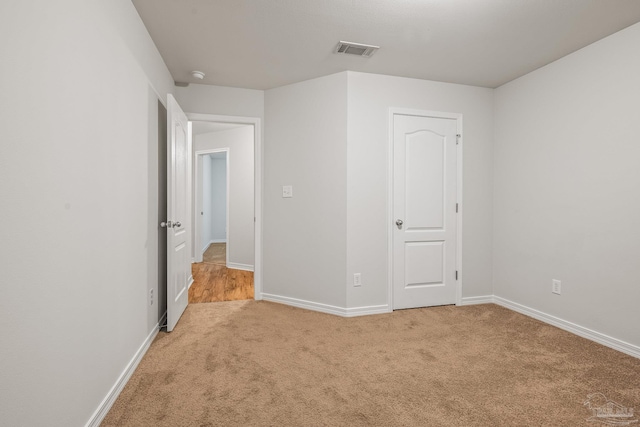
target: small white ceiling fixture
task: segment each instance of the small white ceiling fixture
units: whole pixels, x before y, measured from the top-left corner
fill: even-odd
[[[192,71],[191,73],[192,77],[196,78],[201,80],[204,79],[205,75],[205,73],[200,71]]]
[[[379,48],[379,46],[370,45],[350,42],[344,41],[340,41],[337,45],[335,49],[335,53],[344,54],[348,54],[365,57],[371,57]]]

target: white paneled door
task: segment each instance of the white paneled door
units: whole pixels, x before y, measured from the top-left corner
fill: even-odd
[[[167,222],[160,225],[167,227],[167,331],[173,330],[188,304],[188,289],[190,277],[189,234],[188,225],[189,215],[188,206],[190,145],[188,127],[188,119],[172,95],[168,94],[167,99],[168,126],[167,191]]]
[[[398,309],[453,304],[456,300],[456,251],[457,155],[457,119],[449,118],[394,114],[393,119],[393,264],[393,308]]]

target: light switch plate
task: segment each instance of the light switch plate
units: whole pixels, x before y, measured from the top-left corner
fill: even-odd
[[[285,198],[292,198],[293,196],[292,186],[290,185],[286,185],[282,187],[282,197]]]
[[[353,286],[355,287],[359,287],[362,285],[361,274],[362,273],[354,273],[353,280]]]

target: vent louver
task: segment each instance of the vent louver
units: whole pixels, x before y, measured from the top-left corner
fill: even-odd
[[[379,46],[368,45],[364,44],[348,42],[344,41],[340,41],[336,46],[335,53],[342,54],[347,54],[365,57],[371,57],[379,48]]]

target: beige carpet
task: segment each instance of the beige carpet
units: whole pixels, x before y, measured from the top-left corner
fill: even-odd
[[[172,334],[160,333],[103,423],[104,426],[570,426],[605,425],[586,421],[593,413],[583,404],[589,394],[599,392],[622,406],[640,408],[640,360],[615,351],[495,305],[425,308],[357,318],[342,318],[266,302],[236,301],[190,305]]]
[[[220,265],[226,265],[226,243],[211,243],[203,255],[203,262],[206,263]]]

